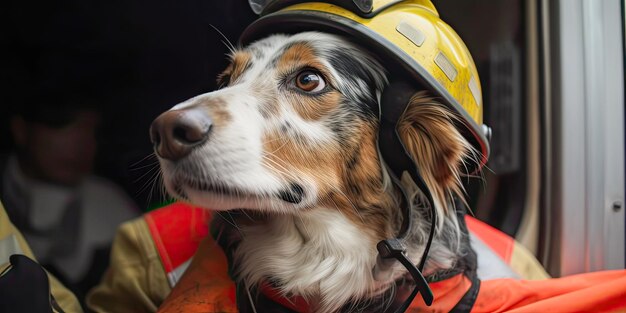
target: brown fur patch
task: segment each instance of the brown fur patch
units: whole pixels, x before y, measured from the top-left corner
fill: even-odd
[[[405,146],[418,167],[435,200],[439,202],[442,209],[446,209],[447,202],[451,193],[462,195],[462,188],[460,180],[462,162],[470,152],[470,146],[454,125],[455,116],[443,105],[437,102],[425,92],[419,92],[413,96],[409,105],[399,124],[398,132]]]
[[[251,66],[252,56],[251,52],[243,51],[238,51],[233,54],[231,59],[231,63],[227,67],[222,73],[218,75],[217,82],[220,86],[232,84],[236,82],[247,69]]]
[[[300,66],[304,65],[314,67],[321,67],[321,65],[315,54],[313,48],[309,44],[305,43],[296,43],[291,46],[281,55],[276,64],[276,68],[279,72],[284,73],[288,73],[292,72],[294,68],[302,67]]]
[[[364,225],[363,229],[370,229],[374,231],[375,238],[380,239],[391,237],[393,225],[393,209],[395,203],[392,196],[384,189],[383,182],[381,164],[378,153],[377,144],[377,124],[373,121],[363,121],[355,126],[355,133],[351,137],[350,144],[353,149],[346,151],[350,154],[343,155],[341,160],[345,162],[342,168],[342,186],[347,197],[354,208],[347,208],[353,212],[356,207],[358,216],[350,216],[354,223]]]
[[[293,107],[300,117],[308,121],[313,121],[321,119],[324,116],[330,113],[339,106],[342,96],[338,91],[333,90],[317,96],[311,96],[297,93],[293,93],[288,96],[288,102],[292,103]]]
[[[357,225],[361,225],[363,230],[371,233],[374,238],[381,239],[389,237],[392,232],[392,217],[393,199],[383,188],[380,164],[376,144],[376,124],[371,121],[359,121],[354,126],[354,132],[347,142],[338,143],[337,145],[309,146],[298,140],[282,134],[272,134],[267,136],[264,141],[265,161],[266,166],[279,173],[283,173],[285,179],[289,179],[289,175],[305,175],[314,179],[318,188],[319,201],[317,205],[337,209]]]
[[[318,182],[321,187],[327,186],[327,188],[319,191],[324,194],[329,191],[328,187],[339,185],[339,179],[337,175],[340,164],[336,161],[339,154],[339,147],[336,145],[328,144],[324,146],[312,146],[297,137],[287,135],[277,132],[266,134],[264,141],[265,165],[276,173],[283,176],[285,179],[296,178],[302,174],[312,177]]]

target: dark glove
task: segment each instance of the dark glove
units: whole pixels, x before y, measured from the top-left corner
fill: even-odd
[[[50,292],[50,287],[48,277],[46,272],[38,263],[23,255],[17,254],[10,256],[10,265],[0,277],[0,312],[21,312],[44,313],[63,312],[55,301]]]

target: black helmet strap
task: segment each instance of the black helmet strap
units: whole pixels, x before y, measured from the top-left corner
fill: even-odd
[[[403,217],[401,227],[396,238],[382,240],[376,245],[379,253],[376,266],[373,270],[374,277],[381,275],[392,267],[395,261],[399,261],[407,270],[415,282],[415,288],[405,302],[396,308],[390,307],[387,311],[394,310],[395,313],[405,312],[408,307],[414,299],[418,292],[422,295],[424,302],[430,306],[434,299],[433,293],[422,273],[433,238],[436,224],[436,214],[432,195],[422,177],[419,170],[406,149],[397,132],[397,125],[409,104],[411,98],[417,90],[407,82],[396,82],[391,84],[385,89],[381,99],[380,110],[380,120],[378,146],[383,159],[390,171],[390,175],[393,182],[401,191],[403,195],[401,210]],[[411,228],[412,219],[411,200],[399,181],[404,172],[408,173],[425,198],[430,209],[431,221],[431,226],[428,239],[420,262],[417,267],[408,259],[404,242]]]

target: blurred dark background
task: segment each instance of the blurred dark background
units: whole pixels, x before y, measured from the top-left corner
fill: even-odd
[[[215,88],[215,76],[224,69],[226,48],[222,37],[211,25],[220,30],[229,40],[236,42],[238,35],[254,17],[246,1],[219,1],[193,0],[175,1],[26,1],[7,0],[0,3],[0,70],[1,99],[0,104],[0,153],[8,153],[13,147],[7,121],[13,112],[28,110],[33,101],[43,102],[51,108],[62,106],[64,101],[77,94],[88,94],[103,115],[96,163],[96,174],[106,177],[121,185],[144,211],[162,200],[157,187],[151,193],[154,171],[148,172],[156,159],[148,157],[152,151],[148,135],[148,126],[157,115],[180,101]]]
[[[12,112],[29,106],[28,102],[45,100],[51,90],[58,95],[46,104],[53,107],[64,101],[63,97],[82,93],[92,95],[96,106],[103,111],[95,173],[110,179],[122,186],[142,210],[153,208],[165,200],[158,185],[153,183],[156,171],[148,131],[151,121],[160,113],[181,101],[215,88],[215,77],[226,67],[224,39],[211,25],[218,29],[232,42],[236,42],[239,34],[255,17],[249,8],[247,0],[214,1],[210,0],[157,1],[134,0],[92,1],[26,1],[8,0],[0,4],[0,50],[4,54],[0,59],[2,95],[0,109],[0,154],[10,151],[12,144],[6,121]],[[521,127],[525,124],[524,91],[524,6],[522,0],[467,0],[434,0],[442,19],[453,26],[466,43],[476,62],[482,85],[486,123],[493,128],[492,153],[488,169],[483,174],[484,178],[468,182],[468,190],[471,204],[478,217],[510,234],[515,234],[522,216],[526,184],[525,163],[519,160],[525,153],[525,139]]]

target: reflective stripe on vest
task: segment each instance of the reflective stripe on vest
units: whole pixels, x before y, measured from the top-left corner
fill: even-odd
[[[211,219],[211,215],[210,211],[199,207],[194,207],[184,203],[175,203],[150,212],[143,216],[149,228],[153,240],[163,265],[171,287],[174,287],[187,268],[200,243],[209,233],[209,224]]]

